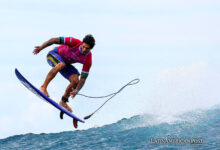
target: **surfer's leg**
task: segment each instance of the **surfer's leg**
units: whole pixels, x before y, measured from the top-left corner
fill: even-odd
[[[64,107],[69,111],[72,112],[72,110],[70,106],[67,106],[69,105],[65,102],[67,102],[70,95],[71,90],[72,88],[76,88],[77,85],[79,81],[78,76],[78,74],[74,74],[72,75],[71,75],[69,79],[70,83],[67,87],[63,96],[62,99],[59,104]]]
[[[67,87],[63,96],[62,99],[59,104],[64,107],[71,112],[72,112],[72,109],[65,103],[68,102],[68,98],[70,97],[70,93],[72,88],[76,88],[77,84],[78,84],[79,80],[78,78],[79,74],[78,70],[73,66],[71,65],[67,65],[64,69],[59,72],[64,76],[64,77],[70,81],[70,83]]]
[[[73,87],[75,89],[79,81],[78,76],[78,74],[74,74],[72,75],[71,75],[69,79],[70,83],[67,87],[65,93],[64,92],[64,97],[69,98],[71,90]]]
[[[68,80],[69,80],[70,84],[67,87],[63,96],[68,99],[70,95],[71,89],[72,88],[76,88],[77,85],[79,81],[79,75],[80,75],[77,69],[73,66],[69,64],[67,65],[66,66],[66,67],[60,71],[61,75]]]
[[[40,89],[41,91],[42,92],[47,96],[49,97],[49,95],[47,91],[47,87],[51,80],[55,77],[57,73],[65,67],[65,63],[61,62],[61,63],[56,64],[56,66],[51,69],[46,78],[43,84]]]
[[[50,51],[47,55],[47,61],[49,65],[53,67],[48,74],[43,84],[40,89],[40,91],[44,93],[45,95],[49,97],[49,95],[47,91],[47,87],[51,80],[56,76],[57,72],[58,72],[64,68],[66,66],[63,59],[62,58],[59,54],[56,47],[55,49],[54,47],[54,49]]]
[[[59,101],[59,105],[60,105],[65,108],[70,112],[72,113],[72,110],[70,106],[65,102],[63,100],[64,97],[63,96],[60,102]],[[66,100],[68,100],[67,98]]]

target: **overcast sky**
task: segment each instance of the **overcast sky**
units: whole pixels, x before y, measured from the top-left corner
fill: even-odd
[[[67,116],[61,121],[57,110],[28,91],[15,77],[14,71],[16,67],[31,82],[37,87],[40,87],[51,67],[46,63],[46,55],[55,45],[49,47],[37,55],[32,54],[34,47],[41,44],[52,37],[65,36],[72,36],[81,40],[87,34],[92,33],[96,40],[96,45],[92,51],[93,55],[93,64],[88,78],[84,87],[80,92],[87,95],[98,96],[106,95],[117,90],[134,78],[140,78],[141,82],[137,85],[128,87],[109,102],[96,114],[84,124],[79,124],[79,129],[86,129],[112,123],[124,118],[146,113],[168,116],[200,108],[208,108],[219,104],[220,78],[220,51],[220,2],[216,0],[141,0],[102,1],[100,0],[86,1],[65,0],[61,1],[53,0],[40,0],[36,1],[22,0],[12,1],[0,0],[0,42],[1,46],[0,65],[1,69],[0,88],[0,138],[27,133],[47,133],[73,130],[72,120]],[[89,114],[104,102],[104,100],[88,99],[79,96],[69,102],[75,114],[81,118]],[[59,73],[48,87],[51,98],[58,102],[63,94],[68,82]],[[77,64],[76,66],[81,73],[81,65]]]

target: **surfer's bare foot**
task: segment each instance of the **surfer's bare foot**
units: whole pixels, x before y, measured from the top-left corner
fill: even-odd
[[[70,112],[72,113],[72,109],[68,106],[69,105],[61,100],[59,103],[59,105],[63,106],[65,108]]]
[[[46,96],[50,97],[46,89],[42,86],[41,85],[40,91],[46,95]]]

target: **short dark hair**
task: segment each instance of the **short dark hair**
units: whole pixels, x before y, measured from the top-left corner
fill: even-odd
[[[91,49],[93,48],[95,44],[95,40],[93,36],[90,34],[86,35],[83,39],[83,43],[85,43],[89,45]]]

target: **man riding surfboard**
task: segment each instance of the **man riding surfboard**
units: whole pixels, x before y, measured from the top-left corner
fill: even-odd
[[[58,72],[60,72],[63,77],[67,79],[70,83],[67,87],[63,95],[59,104],[65,108],[72,113],[72,109],[67,104],[69,96],[71,95],[73,99],[75,96],[83,86],[89,73],[92,63],[92,55],[91,50],[94,46],[95,44],[95,40],[93,36],[89,34],[84,37],[82,41],[72,37],[60,37],[52,38],[44,43],[40,46],[36,46],[33,52],[34,54],[38,54],[40,51],[49,46],[53,44],[58,44],[61,46],[56,47],[47,54],[47,61],[49,65],[53,67],[49,72],[45,80],[40,89],[40,91],[44,93],[45,95],[49,97],[49,95],[47,91],[47,87],[51,80],[55,77]],[[70,65],[75,63],[79,63],[83,64],[83,66],[81,74],[79,74],[78,70],[72,65]],[[76,121],[73,126],[77,127]],[[79,78],[80,75],[80,80]]]

